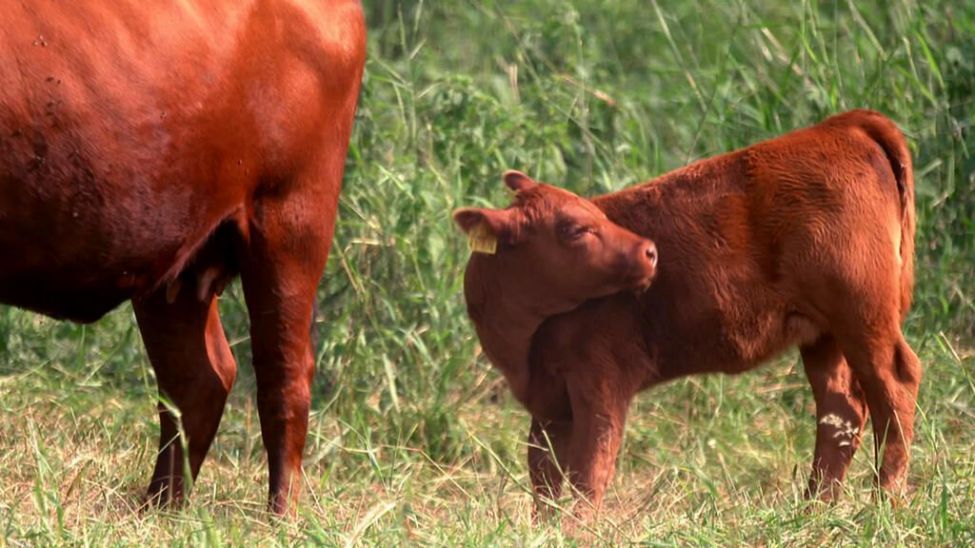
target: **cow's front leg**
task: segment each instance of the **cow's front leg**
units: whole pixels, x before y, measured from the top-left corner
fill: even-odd
[[[334,224],[334,215],[338,189],[331,194],[319,192],[303,196],[296,193],[264,198],[255,205],[241,252],[241,276],[250,319],[254,369],[256,373],[258,409],[269,468],[269,509],[276,514],[285,513],[300,491],[301,461],[307,432],[310,403],[310,390],[314,369],[310,332],[316,290],[326,261]]]
[[[147,352],[155,372],[161,397],[168,400],[168,404],[159,403],[161,431],[158,456],[148,493],[149,501],[160,504],[182,500],[186,484],[185,470],[188,465],[191,477],[195,479],[218,428],[228,394],[236,376],[236,363],[229,347],[219,318],[216,297],[211,295],[200,301],[195,291],[183,290],[170,302],[163,289],[133,304]],[[186,438],[180,440],[180,427]]]

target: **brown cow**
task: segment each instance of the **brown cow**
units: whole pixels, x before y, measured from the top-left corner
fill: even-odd
[[[165,3],[124,0],[90,0],[71,2],[0,0],[0,281],[0,301],[58,318],[90,323],[130,298],[162,393],[179,409],[188,442],[188,466],[195,478],[216,431],[237,368],[220,323],[216,297],[226,281],[240,272],[249,313],[262,433],[269,460],[271,510],[282,513],[297,493],[308,418],[313,361],[309,338],[314,296],[330,247],[345,158],[364,65],[365,29],[359,1],[229,0]],[[160,450],[148,493],[158,502],[183,498],[185,454],[177,437],[177,420],[160,404]]]
[[[497,254],[474,253],[466,271],[465,292],[469,312],[487,356],[506,376],[516,397],[532,413],[528,457],[531,480],[538,497],[558,497],[563,479],[562,471],[597,507],[614,472],[628,406],[637,391],[685,375],[710,372],[741,373],[798,344],[815,399],[818,430],[808,494],[829,500],[837,495],[870,409],[875,435],[885,446],[878,480],[888,490],[904,486],[921,367],[899,328],[911,303],[915,223],[911,159],[903,137],[892,122],[876,112],[859,110],[832,117],[818,125],[680,169],[650,182],[588,201],[522,178],[514,206],[503,211],[509,222],[484,225],[476,231],[498,235]],[[567,208],[592,208],[594,204],[619,226],[654,239],[662,255],[656,279],[646,293],[620,292],[600,299],[603,289],[588,291],[585,256],[574,267],[558,256],[569,252],[550,228]],[[620,228],[591,225],[588,239],[614,239]],[[565,280],[565,284],[535,282],[548,277]],[[519,239],[504,239],[513,229]],[[621,270],[620,281],[631,279]]]

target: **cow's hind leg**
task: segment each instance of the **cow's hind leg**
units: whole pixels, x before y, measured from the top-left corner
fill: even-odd
[[[221,325],[215,295],[200,301],[194,291],[181,291],[170,304],[167,300],[164,289],[133,304],[145,346],[156,376],[162,401],[159,405],[161,431],[158,456],[148,492],[150,502],[163,503],[182,500],[186,486],[186,470],[195,479],[218,428],[226,400],[236,375],[236,364]],[[186,439],[179,438],[181,428]]]
[[[330,194],[320,188],[307,195],[296,193],[266,196],[255,207],[248,232],[239,254],[243,286],[250,319],[254,369],[256,374],[258,407],[263,438],[269,461],[269,508],[273,513],[283,514],[300,489],[301,461],[307,433],[311,386],[314,370],[313,353],[310,340],[312,312],[317,286],[323,271],[331,241],[338,188],[337,181]]]
[[[832,336],[826,335],[814,343],[800,348],[805,372],[812,388],[816,404],[816,416],[817,424],[815,450],[807,495],[827,501],[833,500],[839,495],[842,482],[852,458],[860,444],[862,431],[867,415],[866,403],[861,389],[839,348]]]

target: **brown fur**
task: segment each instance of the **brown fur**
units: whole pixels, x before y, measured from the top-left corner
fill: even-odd
[[[550,316],[571,310],[593,296],[609,295],[629,287],[647,288],[655,273],[656,248],[652,242],[614,224],[593,204],[566,191],[532,181],[522,173],[512,171],[505,174],[505,183],[516,193],[514,206],[505,210],[466,208],[455,211],[454,219],[463,231],[474,234],[479,226],[499,241],[497,254],[474,253],[467,269],[465,283],[468,311],[482,340],[493,342],[484,346],[485,352],[506,377],[515,396],[526,404],[533,395],[529,389],[531,370],[528,363],[531,340],[539,323]]]
[[[69,2],[0,0],[0,225],[0,301],[60,318],[90,322],[131,298],[161,392],[179,408],[188,441],[189,469],[195,478],[216,431],[237,368],[220,324],[215,298],[227,280],[240,272],[250,316],[262,432],[269,458],[271,508],[282,513],[296,492],[307,423],[312,362],[309,334],[314,295],[330,248],[343,169],[364,63],[365,31],[360,5],[353,1],[217,0],[160,4],[125,0]],[[149,495],[158,502],[182,497],[185,478],[175,419],[161,406],[162,437]]]
[[[655,384],[686,375],[712,372],[741,373],[792,347],[798,345],[815,398],[818,430],[809,493],[827,499],[835,496],[858,443],[869,408],[875,434],[885,447],[878,480],[884,489],[903,487],[912,435],[915,401],[921,374],[920,364],[901,334],[900,324],[910,305],[915,227],[911,160],[904,139],[893,123],[876,112],[858,110],[835,116],[818,125],[682,168],[652,181],[592,200],[615,224],[654,239],[660,251],[660,266],[651,288],[643,295],[624,292],[591,300],[565,313],[540,318],[528,311],[534,303],[558,300],[557,290],[541,288],[535,293],[519,293],[517,303],[492,288],[484,278],[506,279],[506,267],[490,257],[474,257],[467,268],[467,300],[493,302],[491,316],[471,314],[486,353],[494,360],[514,340],[529,339],[530,356],[521,372],[505,374],[527,378],[519,397],[532,415],[528,461],[536,494],[550,498],[560,493],[564,470],[575,487],[598,505],[613,474],[628,406],[636,393]],[[490,334],[481,327],[488,324],[517,326]],[[538,260],[532,267],[542,272],[550,267]]]

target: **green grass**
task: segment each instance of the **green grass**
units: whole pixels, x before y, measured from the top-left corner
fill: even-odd
[[[155,385],[128,306],[89,327],[57,323],[15,309],[0,311],[0,544],[240,544],[247,543],[518,544],[647,542],[653,544],[917,544],[968,545],[975,543],[975,352],[975,154],[975,5],[965,1],[803,2],[530,0],[417,3],[369,1],[370,57],[347,169],[338,231],[320,297],[318,369],[305,465],[306,487],[297,519],[275,524],[264,513],[267,473],[256,413],[244,307],[238,286],[230,288],[220,306],[242,368],[221,428],[189,503],[183,511],[139,513],[136,508],[150,473],[156,449]],[[460,276],[468,254],[448,215],[455,206],[507,203],[499,173],[513,167],[587,195],[618,189],[687,163],[815,122],[833,112],[856,107],[876,108],[894,118],[908,134],[915,157],[919,216],[917,301],[905,329],[925,364],[910,481],[917,491],[901,508],[878,502],[871,490],[872,446],[868,440],[855,459],[844,502],[827,508],[801,500],[815,435],[812,398],[794,354],[740,377],[710,376],[683,380],[645,393],[633,408],[617,476],[600,524],[531,524],[524,455],[528,419],[478,349],[463,308]]]

